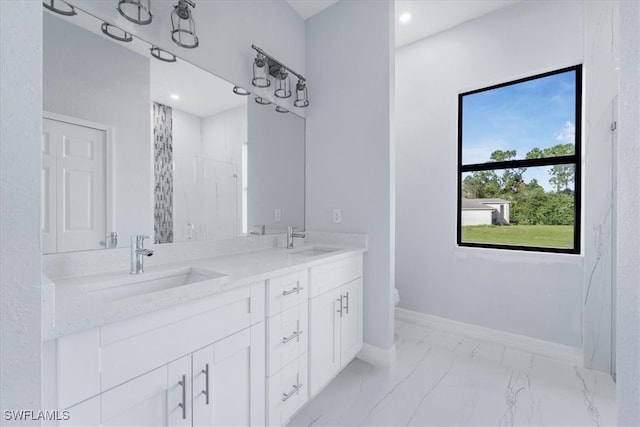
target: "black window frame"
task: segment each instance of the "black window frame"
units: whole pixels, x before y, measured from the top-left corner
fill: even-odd
[[[581,204],[582,150],[582,63],[574,66],[567,67],[487,87],[458,94],[458,174],[457,227],[457,245],[463,247],[469,247],[555,253],[574,254],[580,254],[581,248]],[[575,164],[574,187],[574,213],[573,248],[561,248],[499,244],[497,243],[462,242],[462,203],[463,173],[527,167],[552,166],[561,164]],[[554,157],[489,162],[463,165],[462,153],[463,107],[463,97],[469,95],[567,72],[575,70],[575,129],[574,154]]]

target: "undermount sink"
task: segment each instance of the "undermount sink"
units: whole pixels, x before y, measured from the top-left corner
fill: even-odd
[[[311,247],[313,248],[308,248],[292,253],[294,255],[312,257],[326,254],[340,250],[336,248],[316,247]]]
[[[146,273],[116,280],[104,282],[100,285],[84,289],[92,297],[105,301],[112,301],[157,292],[176,288],[218,278],[226,275],[214,271],[191,268],[185,269],[175,270],[164,272]]]

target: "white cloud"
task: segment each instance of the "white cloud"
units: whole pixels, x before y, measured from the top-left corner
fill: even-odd
[[[558,142],[566,144],[567,143],[575,143],[575,125],[571,121],[567,121],[561,130],[555,134],[555,138]]]

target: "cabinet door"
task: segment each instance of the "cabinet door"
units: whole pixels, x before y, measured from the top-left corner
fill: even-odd
[[[167,367],[164,366],[141,376],[103,393],[100,397],[102,408],[102,426],[146,426],[150,427],[167,426]]]
[[[194,396],[193,400],[194,426],[211,426],[250,425],[251,417],[251,334],[249,328],[219,341],[212,345],[193,354],[193,388]],[[207,404],[207,391],[209,399]]]
[[[310,330],[309,336],[310,348],[309,352],[310,396],[314,396],[333,378],[340,368],[340,313],[339,288],[321,295],[310,300],[309,318]]]
[[[340,293],[342,297],[342,313],[340,338],[341,368],[350,363],[362,347],[362,277],[340,287]]]

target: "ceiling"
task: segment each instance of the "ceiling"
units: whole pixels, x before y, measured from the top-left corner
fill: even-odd
[[[296,11],[304,20],[312,16],[337,2],[339,0],[286,0]],[[352,0],[346,0],[349,1],[354,1]]]
[[[395,5],[396,24],[395,29],[395,42],[396,48],[421,39],[439,32],[456,26],[462,23],[518,2],[519,0],[396,0]],[[398,22],[398,17],[408,11],[412,17],[408,23],[402,24]]]
[[[396,22],[395,31],[395,46],[399,47],[461,24],[466,21],[474,19],[491,12],[513,4],[522,0],[395,0],[395,9]],[[305,20],[337,2],[337,0],[286,0]],[[411,12],[412,18],[408,24],[401,24],[396,20],[404,12]],[[362,1],[360,0],[341,0],[345,1]],[[369,0],[373,1],[385,1],[383,0]]]

